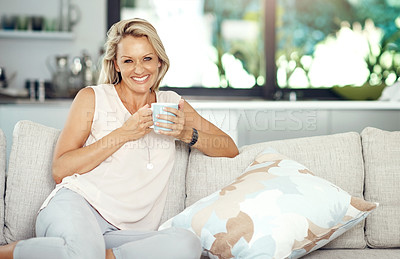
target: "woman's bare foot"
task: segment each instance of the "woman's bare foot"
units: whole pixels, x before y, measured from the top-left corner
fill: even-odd
[[[112,251],[112,249],[106,249],[106,259],[116,259]],[[0,258],[1,259],[1,256]]]
[[[0,246],[0,259],[13,259],[13,252],[16,245],[18,241],[2,246]]]

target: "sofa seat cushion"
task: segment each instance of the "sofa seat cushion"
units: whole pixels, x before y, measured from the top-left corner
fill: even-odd
[[[187,174],[187,192],[186,207],[229,184],[232,180],[239,176],[261,151],[268,147],[272,147],[280,153],[304,165],[312,171],[315,175],[327,180],[340,187],[354,197],[363,198],[363,193],[364,171],[360,137],[358,133],[355,132],[332,135],[275,141],[260,143],[242,147],[239,155],[234,158],[209,157],[194,149],[189,158],[189,166]],[[338,238],[329,243],[326,247],[331,248],[364,248],[366,244],[364,237],[364,224],[362,222]]]
[[[374,249],[366,248],[364,249],[323,249],[317,250],[309,254],[305,255],[302,259],[377,259],[388,258],[386,259],[398,258],[400,254],[400,249]],[[203,255],[200,259],[208,259],[208,256]]]
[[[400,131],[392,132],[382,130],[369,127],[362,131],[361,136],[362,138],[363,152],[365,163],[365,198],[379,202],[380,206],[366,222],[366,236],[369,246],[381,248],[396,247],[400,247],[400,187]],[[399,253],[397,257],[400,257]]]
[[[6,242],[3,234],[4,220],[4,194],[5,180],[6,160],[6,139],[4,134],[2,130],[0,128],[0,228],[1,226],[0,233],[0,245],[2,245],[6,244]]]
[[[318,250],[311,253],[301,258],[304,259],[380,259],[384,258],[391,259],[400,257],[400,249],[371,249],[368,248],[364,249],[334,249]],[[371,214],[372,216],[376,211]]]
[[[318,249],[350,229],[362,220],[375,208],[376,204],[352,197],[347,193],[328,181],[316,176],[305,166],[278,153],[274,149],[268,148],[257,156],[252,164],[237,178],[231,183],[220,190],[196,202],[170,221],[172,226],[189,229],[199,236],[206,251],[214,258],[254,258],[258,257],[269,258],[297,258]]]

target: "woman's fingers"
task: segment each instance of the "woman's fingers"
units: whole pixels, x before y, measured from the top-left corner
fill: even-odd
[[[156,124],[155,125],[159,127],[173,130],[181,130],[183,129],[183,125],[182,124],[170,123],[156,122]]]
[[[164,111],[171,113],[172,114],[161,114],[157,115],[157,119],[167,121],[169,122],[156,121],[155,125],[162,128],[168,129],[170,130],[159,130],[159,133],[166,135],[177,137],[180,136],[180,135],[184,128],[185,122],[185,115],[183,109],[184,101],[185,100],[181,99],[178,105],[179,109],[177,109],[170,107],[164,107]]]

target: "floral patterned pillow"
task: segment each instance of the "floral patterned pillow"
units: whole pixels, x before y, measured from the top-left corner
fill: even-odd
[[[298,258],[321,247],[351,228],[366,217],[372,210],[376,208],[377,204],[354,197],[333,184],[312,174],[306,167],[268,148],[256,157],[255,161],[246,169],[244,173],[229,185],[222,189],[200,200],[163,224],[160,229],[171,227],[179,227],[189,229],[200,237],[204,249],[203,253],[211,258]]]

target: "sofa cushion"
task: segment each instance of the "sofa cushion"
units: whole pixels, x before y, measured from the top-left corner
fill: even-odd
[[[358,133],[351,132],[340,134],[275,141],[254,144],[240,148],[240,154],[234,158],[209,157],[196,150],[192,151],[189,158],[189,166],[187,174],[187,197],[185,206],[189,206],[198,200],[220,189],[229,183],[241,174],[248,165],[252,162],[256,155],[269,146],[281,153],[295,160],[309,168],[316,175],[329,181],[338,186],[350,194],[355,197],[363,198],[363,193],[364,171],[360,137]],[[366,244],[364,237],[364,225],[362,222],[324,247],[331,248],[364,248]]]
[[[53,152],[60,130],[52,128],[28,121],[20,121],[15,125],[7,175],[5,202],[5,238],[8,243],[18,240],[29,238],[34,236],[35,232],[35,222],[37,213],[41,205],[45,199],[54,188],[55,184],[51,172]]]
[[[6,141],[5,136],[2,130],[0,128],[0,245],[2,245],[6,244],[6,243],[3,232],[4,222],[4,195],[5,179],[6,159]]]
[[[164,209],[160,223],[164,222],[170,218],[176,215],[184,209],[184,203],[186,196],[185,182],[186,178],[186,172],[188,164],[189,154],[189,149],[188,145],[180,141],[176,141],[176,150],[175,163],[171,174],[168,188],[168,192]]]
[[[366,217],[372,210],[376,208],[376,204],[352,197],[346,192],[328,181],[314,175],[309,169],[297,162],[278,153],[271,148],[267,148],[257,156],[252,164],[235,180],[220,190],[196,202],[166,224],[191,230],[199,236],[205,249],[212,258],[253,258],[257,257],[274,258],[297,258],[321,247],[347,231]]]
[[[400,249],[371,249],[365,248],[367,249],[344,249],[318,250],[311,253],[301,258],[303,259],[380,259],[385,258],[390,259],[399,258]],[[376,213],[375,210],[372,214]]]
[[[366,222],[366,236],[369,246],[383,248],[400,246],[400,205],[400,190],[399,186],[400,180],[400,131],[393,132],[385,131],[379,129],[368,127],[362,131],[361,136],[362,138],[363,152],[365,163],[365,197],[369,200],[374,200],[380,203],[380,206]]]

